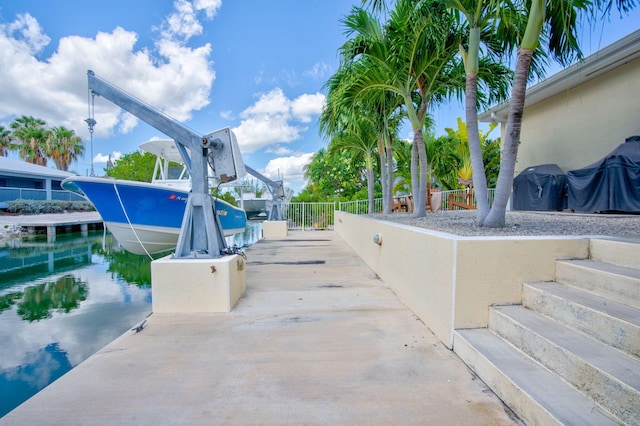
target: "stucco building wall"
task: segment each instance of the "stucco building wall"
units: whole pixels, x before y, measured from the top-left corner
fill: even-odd
[[[551,163],[557,164],[565,171],[581,168],[597,161],[624,141],[627,137],[640,134],[640,59],[635,59],[581,85],[567,90],[525,109],[521,133],[521,140],[516,167],[516,175],[529,166]]]

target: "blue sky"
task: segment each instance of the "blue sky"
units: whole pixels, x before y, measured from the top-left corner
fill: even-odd
[[[108,2],[20,0],[1,0],[0,5],[0,110],[0,124],[6,127],[17,116],[30,115],[44,119],[51,126],[65,125],[87,141],[86,156],[71,167],[79,174],[87,174],[91,167],[89,132],[84,121],[88,115],[86,70],[92,71],[203,134],[225,127],[231,127],[237,135],[245,163],[274,179],[279,171],[286,185],[297,191],[304,185],[302,169],[313,153],[326,144],[318,133],[317,119],[324,101],[323,84],[338,66],[338,49],[345,39],[340,21],[359,0],[300,1],[296,0],[112,0]],[[96,124],[93,142],[94,171],[101,175],[107,158],[135,151],[140,144],[152,138],[166,138],[161,133],[99,97],[96,101]],[[583,50],[588,55],[640,27],[640,11],[618,22],[617,15],[612,20],[583,30]],[[455,102],[432,112],[437,122],[436,133],[440,135],[445,127],[454,127],[463,110]]]

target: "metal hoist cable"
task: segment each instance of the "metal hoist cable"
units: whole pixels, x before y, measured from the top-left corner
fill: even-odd
[[[88,93],[88,118],[84,121],[87,123],[90,135],[90,145],[91,163],[91,167],[90,176],[95,176],[93,164],[94,159],[93,150],[93,137],[94,127],[96,123],[95,118],[94,120],[95,108],[94,106],[95,94],[93,91],[89,90]]]

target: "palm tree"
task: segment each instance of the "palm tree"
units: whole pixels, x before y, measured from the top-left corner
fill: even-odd
[[[422,217],[426,213],[427,158],[422,135],[428,110],[432,105],[462,91],[464,74],[454,59],[459,43],[458,33],[453,15],[447,12],[438,1],[399,0],[391,12],[384,31],[374,15],[360,8],[354,8],[351,13],[344,21],[350,35],[356,35],[341,48],[345,61],[352,61],[354,79],[349,95],[356,99],[362,99],[375,93],[390,92],[401,98],[414,133],[413,141],[412,184],[416,205],[413,216]]]
[[[490,123],[489,128],[486,132],[480,131],[476,127],[472,133],[475,137],[477,134],[481,149],[481,155],[482,167],[478,169],[473,167],[473,157],[471,153],[472,147],[472,136],[468,131],[469,126],[459,116],[457,120],[458,129],[449,128],[445,128],[447,135],[455,140],[457,144],[455,149],[459,159],[456,173],[459,181],[469,181],[463,184],[466,186],[473,182],[475,188],[477,175],[480,175],[484,180],[484,186],[485,193],[488,183],[484,162],[485,152],[485,147],[490,133],[497,127],[497,123]],[[483,196],[484,200],[488,197]]]
[[[13,145],[11,139],[11,131],[3,127],[5,126],[0,126],[0,156],[8,156],[8,152],[13,149]]]
[[[466,44],[460,44],[460,53],[463,58],[466,76],[465,91],[465,114],[467,126],[469,157],[465,162],[473,171],[473,180],[477,201],[477,225],[482,225],[490,209],[488,201],[486,177],[484,169],[477,115],[478,106],[505,100],[512,74],[498,59],[514,45],[518,27],[518,14],[512,0],[444,0],[446,5],[457,12],[466,23],[467,33]],[[484,48],[484,56],[481,50],[481,44]]]
[[[20,158],[27,162],[38,165],[46,166],[47,162],[47,158],[44,154],[46,144],[51,134],[45,127],[46,121],[29,116],[23,115],[12,122],[10,126],[13,129],[12,134],[12,138],[19,141],[15,148],[19,151]]]
[[[68,171],[70,164],[83,154],[85,148],[81,138],[75,135],[75,131],[61,126],[52,128],[51,136],[47,142],[45,152],[46,156],[53,159],[56,165],[59,170]]]
[[[376,153],[378,145],[376,132],[371,122],[364,118],[359,120],[350,122],[349,127],[333,136],[328,148],[329,155],[335,155],[339,153],[346,153],[350,156],[352,161],[357,161],[364,160],[365,166],[365,174],[367,179],[368,199],[368,214],[374,213],[375,183],[375,173]]]
[[[412,145],[408,140],[396,139],[393,144],[394,168],[394,174],[395,178],[391,193],[396,194],[399,192],[408,194],[412,186],[411,177],[411,159]]]
[[[526,87],[534,53],[539,45],[543,43],[554,58],[563,65],[570,64],[574,59],[582,57],[576,34],[579,14],[589,14],[594,17],[600,14],[608,15],[613,7],[614,0],[596,0],[592,2],[585,0],[534,0],[530,2],[522,2],[521,9],[526,11],[526,28],[518,47],[516,63],[502,155],[494,202],[482,225],[490,227],[503,227],[505,223],[506,208],[510,194],[517,156],[524,106]],[[637,0],[615,0],[615,4],[619,11],[626,13],[636,6]]]
[[[402,101],[388,92],[381,92],[355,102],[347,94],[353,81],[352,70],[347,63],[343,63],[338,70],[324,85],[328,92],[323,112],[320,117],[320,132],[330,138],[351,128],[359,128],[363,125],[361,121],[366,120],[376,133],[383,198],[383,212],[391,214],[391,190],[393,179],[392,140],[396,138],[400,122],[399,107]]]
[[[382,92],[380,98],[373,97],[369,98],[373,103],[371,107],[374,111],[372,118],[372,122],[378,134],[378,151],[380,167],[383,198],[383,214],[390,214],[392,206],[392,191],[394,179],[393,152],[394,141],[398,139],[398,134],[401,123],[404,117],[402,109],[402,99],[392,92]]]

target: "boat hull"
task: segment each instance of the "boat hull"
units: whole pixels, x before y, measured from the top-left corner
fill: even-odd
[[[152,254],[174,249],[177,243],[188,197],[188,191],[177,188],[161,186],[157,184],[102,178],[76,176],[65,179],[62,183],[62,188],[82,195],[92,203],[103,219],[107,227],[124,249],[135,254]],[[214,198],[215,208],[225,236],[243,232],[246,227],[246,215],[244,211],[221,200]]]

